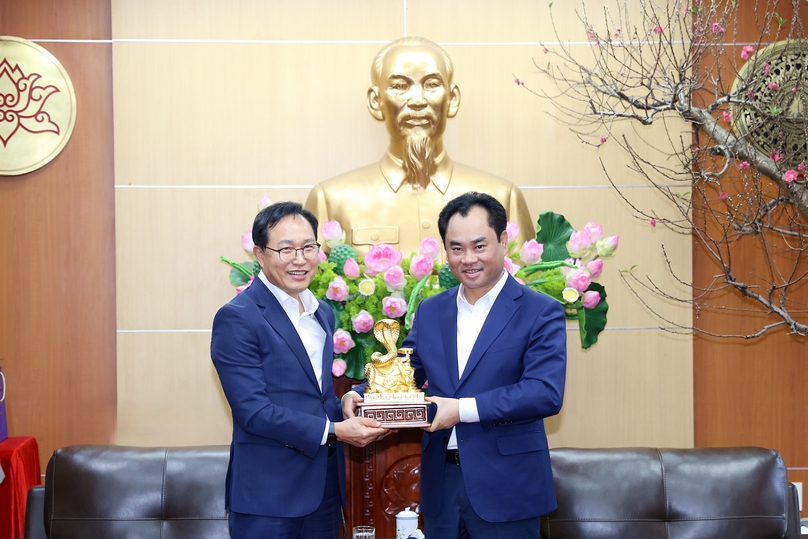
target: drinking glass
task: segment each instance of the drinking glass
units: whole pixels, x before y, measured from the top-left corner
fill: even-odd
[[[372,526],[353,526],[353,539],[375,539],[375,528]]]

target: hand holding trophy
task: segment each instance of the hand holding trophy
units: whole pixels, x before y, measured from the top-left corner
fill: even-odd
[[[410,356],[412,349],[397,349],[397,343],[400,331],[400,325],[396,320],[384,319],[378,321],[374,326],[374,335],[387,351],[386,355],[376,351],[372,356],[371,361],[365,367],[365,375],[367,380],[364,401],[358,404],[358,415],[377,420],[386,428],[425,427],[431,425],[427,420],[428,403],[424,399],[424,393],[416,387],[414,379],[414,370],[410,363]]]

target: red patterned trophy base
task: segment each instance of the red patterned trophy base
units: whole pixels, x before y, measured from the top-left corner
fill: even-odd
[[[394,402],[376,401],[374,402],[362,402],[358,403],[358,415],[379,421],[386,428],[397,428],[426,427],[431,424],[427,419],[427,412],[429,403],[423,401],[419,402]]]

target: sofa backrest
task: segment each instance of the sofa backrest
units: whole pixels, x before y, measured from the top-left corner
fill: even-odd
[[[58,449],[49,462],[46,476],[45,509],[45,528],[50,539],[82,539],[93,538],[116,539],[229,539],[229,529],[225,512],[224,489],[229,453],[229,446],[138,448],[134,447],[78,445]]]
[[[759,448],[663,449],[647,448],[611,449],[564,449],[552,449],[552,465],[559,508],[542,520],[542,535],[547,539],[719,539],[781,539],[787,535],[787,486],[786,467],[777,451]]]

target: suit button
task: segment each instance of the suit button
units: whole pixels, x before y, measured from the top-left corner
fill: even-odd
[[[325,398],[327,397],[322,397],[322,399],[321,399],[323,404],[325,404],[327,399]]]

